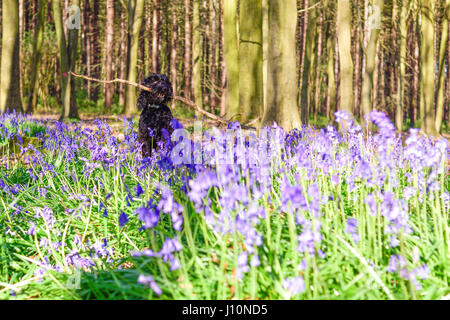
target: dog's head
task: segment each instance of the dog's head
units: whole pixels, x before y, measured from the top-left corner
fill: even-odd
[[[147,77],[143,80],[142,85],[147,87],[151,89],[151,92],[141,90],[138,100],[138,109],[141,110],[146,107],[150,105],[165,105],[170,102],[173,97],[173,92],[172,85],[166,75],[153,73]]]

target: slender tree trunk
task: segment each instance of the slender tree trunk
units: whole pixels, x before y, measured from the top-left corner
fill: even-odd
[[[92,15],[90,20],[91,22],[91,32],[92,30],[91,38],[91,42],[92,48],[91,52],[92,56],[91,60],[92,62],[92,76],[96,78],[101,78],[101,68],[100,64],[101,62],[100,57],[101,59],[100,48],[100,32],[98,23],[99,19],[99,5],[100,1],[93,1],[92,10]],[[99,98],[99,94],[100,88],[98,84],[93,84],[90,97],[93,101],[97,102]]]
[[[386,110],[386,97],[385,93],[386,89],[386,74],[387,70],[385,70],[385,64],[386,56],[384,50],[380,43],[381,51],[380,58],[381,62],[379,68],[378,74],[380,74],[380,93],[381,105],[382,109]]]
[[[224,117],[226,112],[227,90],[227,71],[225,57],[225,38],[224,7],[224,0],[220,0],[220,24],[221,30],[220,35],[221,39],[219,53],[220,53],[221,75],[221,87],[220,112],[220,116]]]
[[[203,106],[202,83],[202,39],[200,15],[200,0],[194,0],[193,5],[193,46],[192,44],[193,53],[192,62],[193,66],[192,89],[194,96],[194,100],[197,105],[202,108]]]
[[[171,47],[170,76],[173,89],[174,92],[177,92],[177,26],[178,28],[177,19],[177,7],[178,1],[176,1],[172,9],[172,19],[171,24],[172,24]],[[175,102],[173,100],[172,104],[172,108],[176,107],[175,106]]]
[[[298,86],[296,72],[296,43],[295,39],[296,35],[297,5],[296,0],[269,0],[269,59],[267,89],[267,107],[264,114],[261,126],[271,125],[275,122],[287,131],[301,127],[301,121],[296,102]]]
[[[133,82],[137,82],[137,66],[139,42],[139,36],[143,18],[144,8],[144,0],[128,0],[128,44],[127,67],[127,80]],[[136,101],[136,88],[131,86],[126,86],[125,91],[125,115],[131,115],[137,112]]]
[[[315,41],[314,37],[315,23],[315,11],[310,11],[305,14],[305,22],[304,26],[306,35],[304,38],[303,49],[304,47],[303,54],[302,65],[301,70],[302,74],[301,81],[301,91],[300,110],[301,120],[303,124],[307,124],[309,119],[309,115],[308,110],[310,102],[310,98],[308,94],[308,90],[310,86],[310,77],[311,59],[313,56],[313,46]],[[310,0],[309,2],[305,0],[305,5],[308,6],[308,3],[313,6],[314,2]]]
[[[319,112],[320,106],[320,94],[321,88],[320,81],[321,73],[322,47],[323,25],[323,13],[321,10],[320,14],[318,30],[319,35],[318,33],[317,55],[316,71],[315,80],[315,97],[314,102],[315,100],[314,111],[314,121],[317,121],[317,117]]]
[[[379,96],[379,94],[378,96],[379,91],[380,63],[380,42],[378,42],[376,48],[375,58],[375,62],[373,76],[373,80],[372,87],[373,85],[372,94],[372,105],[371,110],[374,108],[378,108],[379,106],[378,100]]]
[[[20,50],[21,44],[23,43],[24,31],[24,1],[22,0],[18,0],[19,2],[19,71],[18,69],[19,73],[18,72],[19,79],[23,79],[22,69],[23,71],[22,64],[23,59],[22,50]],[[23,97],[23,94],[22,81],[19,81],[19,91],[20,97]],[[23,105],[22,103],[22,107],[23,109]]]
[[[126,12],[125,8],[122,8],[120,20],[120,28],[121,32],[120,33],[120,47],[119,70],[119,76],[121,79],[125,79],[127,71],[127,54],[128,50],[127,49],[128,43],[127,38],[128,40],[128,29],[125,24],[126,16]],[[125,85],[120,82],[118,91],[119,95],[119,105],[121,106],[125,105]]]
[[[361,87],[359,113],[361,119],[361,123],[365,122],[364,121],[364,112],[362,106],[361,108],[362,94],[362,84],[364,75],[366,72],[367,59],[366,58],[366,52],[368,47],[369,41],[369,33],[368,20],[369,14],[368,10],[369,2],[368,0],[364,0],[364,16],[363,37],[363,45],[362,64],[360,80],[361,80]]]
[[[359,106],[359,91],[360,77],[361,55],[361,40],[360,42],[361,34],[361,27],[360,0],[357,0],[356,3],[357,17],[357,21],[355,31],[356,35],[355,36],[355,57],[354,80],[354,85],[353,83],[354,93],[353,112],[355,116],[360,113],[358,112]]]
[[[434,0],[422,0],[421,17],[421,51],[420,55],[421,59],[421,80],[423,107],[423,112],[421,115],[424,124],[423,128],[426,133],[437,137],[438,133],[436,127],[436,119],[434,109],[434,102],[435,84],[434,80],[435,68],[433,61],[434,61]]]
[[[405,88],[406,65],[407,61],[406,50],[407,46],[408,26],[407,27],[408,1],[406,0],[401,0],[400,3],[401,6],[400,11],[400,18],[399,35],[400,39],[399,60],[400,72],[397,83],[398,85],[397,91],[398,89],[397,101],[396,105],[395,120],[396,126],[399,131],[402,131],[403,127],[403,119]]]
[[[336,87],[335,70],[334,72],[335,66],[335,48],[333,36],[329,35],[327,39],[327,43],[328,61],[327,66],[328,86],[328,90],[326,108],[326,117],[329,119],[336,109]]]
[[[217,72],[216,61],[217,39],[217,11],[218,7],[217,4],[217,0],[212,0],[211,13],[211,86],[210,97],[211,109],[213,113],[215,113],[216,103],[216,85],[217,79],[216,81]]]
[[[44,25],[45,18],[46,14],[46,8],[47,2],[44,0],[40,0],[36,2],[37,6],[36,24],[33,43],[33,60],[31,72],[30,89],[28,99],[26,113],[33,113],[37,105],[37,97],[39,78],[39,73],[41,57],[41,51],[43,39]]]
[[[226,114],[227,119],[235,119],[239,113],[239,50],[238,43],[237,20],[237,0],[225,0],[224,7],[224,36],[225,46],[224,46],[226,66],[227,78]]]
[[[445,13],[442,25],[442,30],[440,46],[439,59],[439,63],[438,86],[437,91],[436,114],[436,128],[437,132],[440,132],[444,115],[444,109],[445,97],[444,93],[445,85],[445,57],[447,50],[447,46],[449,38],[448,34],[449,30],[450,10],[450,0],[446,0],[445,7]],[[449,69],[450,65],[447,65],[447,77],[449,77]]]
[[[92,74],[92,66],[93,62],[92,59],[93,55],[92,54],[93,46],[92,33],[93,35],[91,17],[90,11],[91,12],[90,0],[84,0],[84,6],[82,16],[83,14],[83,31],[85,42],[84,40],[85,52],[84,52],[86,60],[86,71],[89,76],[93,75]],[[92,82],[86,81],[87,94],[90,98],[92,95]],[[64,24],[64,19],[63,22]]]
[[[450,35],[449,37],[447,47],[448,47],[447,58],[447,71],[446,98],[447,121],[447,123],[450,123]],[[450,20],[450,16],[448,16],[449,21]],[[450,29],[449,31],[450,34]],[[450,24],[449,27],[450,28]]]
[[[160,72],[159,49],[159,22],[160,18],[159,9],[159,0],[153,0],[153,12],[152,27],[153,25],[152,34],[152,66],[153,72],[159,73]]]
[[[184,93],[185,97],[189,99],[191,96],[191,88],[192,84],[191,77],[191,37],[192,30],[190,17],[191,13],[191,0],[185,0],[185,46],[184,69]]]
[[[262,112],[263,97],[262,60],[262,4],[261,0],[249,0],[245,1],[240,1],[240,13],[239,32],[240,36],[239,47],[239,103],[241,114],[241,121],[247,121],[258,117]]]
[[[113,45],[114,37],[114,0],[106,0],[106,27],[105,34],[106,32],[105,47],[105,51],[104,55],[105,59],[105,74],[106,80],[113,80],[113,69],[114,43]],[[111,84],[106,84],[104,89],[105,91],[105,106],[107,110],[110,110],[112,105],[113,100],[114,86]]]
[[[414,20],[412,29],[413,37],[416,40],[413,42],[414,48],[414,70],[413,89],[412,96],[413,102],[412,106],[413,108],[413,122],[416,127],[417,124],[420,100],[420,95],[421,97],[420,90],[420,46],[418,30],[418,22]]]
[[[377,94],[377,90],[372,91],[374,83],[374,73],[376,69],[376,62],[379,31],[379,26],[377,26],[375,21],[371,21],[371,23],[365,25],[369,27],[370,38],[369,39],[368,46],[366,49],[366,62],[365,71],[363,75],[363,79],[361,100],[361,104],[362,112],[363,116],[368,116],[372,109],[375,104],[375,97]],[[379,9],[381,13],[384,5],[384,0],[376,0],[376,5]]]
[[[62,112],[61,119],[70,118],[79,118],[76,104],[76,100],[74,94],[74,89],[75,83],[73,78],[70,74],[74,67],[77,52],[78,36],[78,27],[76,24],[76,16],[74,21],[68,21],[73,26],[67,31],[68,37],[67,43],[65,38],[61,4],[59,0],[52,0],[52,6],[55,24],[55,27],[60,55],[61,85]],[[72,2],[72,6],[79,7],[79,0],[75,0]]]
[[[267,107],[267,92],[268,70],[269,44],[269,0],[262,0],[262,26],[263,46],[262,51],[263,49],[263,114]]]
[[[350,0],[338,0],[337,5],[337,32],[340,66],[340,109],[349,113],[350,114],[352,113],[353,99],[353,65],[351,53],[351,21]]]
[[[208,81],[211,79],[210,50],[211,33],[210,12],[210,0],[202,0],[203,4],[203,14],[200,15],[200,18],[204,25],[204,32],[202,42],[202,82],[203,103],[210,112],[211,110],[211,96],[212,88],[208,85]]]
[[[301,110],[302,106],[302,97],[303,89],[302,91],[303,85],[303,79],[305,62],[307,37],[307,32],[309,21],[309,12],[311,11],[306,9],[309,7],[309,0],[304,0],[304,6],[302,14],[303,14],[303,19],[298,18],[299,22],[299,27],[300,32],[299,36],[300,40],[299,53],[298,57],[299,63],[299,73],[298,71],[299,81],[298,79],[299,85],[298,106],[300,106],[300,114],[302,119],[306,113]],[[300,0],[300,6],[301,8],[302,0]],[[308,58],[310,62],[310,57],[308,57]]]
[[[0,72],[0,114],[14,110],[21,112],[22,110],[22,101],[20,93],[20,78],[19,74],[20,62],[20,46],[19,41],[20,37],[19,32],[19,3],[15,0],[3,0],[2,5],[2,48]]]

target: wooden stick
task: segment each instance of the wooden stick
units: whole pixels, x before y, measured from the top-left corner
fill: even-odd
[[[131,81],[120,79],[106,80],[102,80],[83,75],[77,74],[71,71],[70,70],[70,74],[75,77],[82,78],[86,80],[91,81],[107,84],[116,83],[122,83],[128,85],[134,86],[140,89],[146,91],[151,92],[153,91],[149,88],[140,84]],[[206,111],[201,108],[192,101],[188,99],[178,96],[174,95],[173,99],[182,103],[189,106],[198,112],[214,120],[227,125],[231,122],[223,118]],[[241,128],[251,130],[255,130],[255,128],[249,126],[241,125]]]

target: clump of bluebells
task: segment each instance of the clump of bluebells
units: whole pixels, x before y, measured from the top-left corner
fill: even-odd
[[[194,131],[194,136],[184,130],[178,121],[174,121],[175,136],[172,142],[163,144],[150,158],[142,158],[133,121],[124,119],[121,137],[105,122],[98,120],[90,128],[78,123],[66,124],[59,122],[40,124],[46,129],[36,135],[39,144],[23,143],[23,122],[34,121],[19,114],[0,115],[0,141],[14,141],[21,156],[17,162],[8,148],[4,153],[6,164],[0,167],[0,193],[1,199],[0,234],[10,242],[19,240],[29,245],[20,263],[27,262],[40,282],[51,272],[62,276],[78,269],[88,273],[104,270],[111,272],[134,270],[134,283],[154,298],[260,298],[287,299],[376,297],[381,298],[419,298],[432,292],[438,297],[448,294],[448,284],[436,291],[432,285],[444,282],[450,275],[446,263],[449,259],[449,194],[448,161],[450,149],[447,139],[431,140],[413,128],[404,143],[385,113],[372,112],[368,118],[379,129],[367,135],[350,115],[339,111],[335,119],[342,127],[340,132],[330,125],[319,130],[306,126],[288,133],[275,124],[257,132],[241,130],[239,123],[231,123],[226,130]],[[23,273],[14,278],[19,283]]]

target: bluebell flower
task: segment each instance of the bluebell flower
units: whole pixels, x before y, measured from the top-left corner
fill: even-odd
[[[162,291],[154,280],[152,276],[139,275],[137,282],[140,284],[145,285],[151,288],[155,293],[155,294],[160,295],[162,294]]]
[[[349,218],[347,221],[346,232],[350,234],[354,242],[359,242],[360,238],[358,232],[358,223],[357,219],[353,218]]]
[[[148,229],[156,227],[159,221],[160,216],[159,214],[159,210],[153,207],[142,207],[135,210],[138,215],[140,220],[144,223],[143,226],[144,229]]]
[[[140,197],[140,194],[141,196],[144,192],[140,184],[138,183],[136,186],[136,197]]]
[[[290,292],[291,295],[296,295],[305,291],[305,286],[303,277],[299,276],[299,277],[286,278],[283,282],[282,287],[283,285],[283,288]]]
[[[119,223],[120,227],[122,227],[129,221],[128,217],[126,213],[122,211],[119,217]]]

